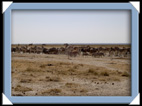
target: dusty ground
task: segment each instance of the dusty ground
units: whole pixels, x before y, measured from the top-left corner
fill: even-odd
[[[80,56],[76,57],[72,57],[71,59],[68,59],[66,55],[62,55],[32,54],[28,54],[12,53],[12,87],[12,96],[130,96],[131,94],[131,80],[130,82],[131,76],[131,62],[130,57],[124,58],[113,58],[113,59],[108,57],[98,58],[94,58],[90,56],[84,57]]]

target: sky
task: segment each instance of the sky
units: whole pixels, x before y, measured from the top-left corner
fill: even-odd
[[[116,43],[120,44],[131,43],[131,12],[128,10],[14,10],[12,11],[11,20],[11,43],[13,44],[42,43],[50,44],[63,43],[91,43],[96,44],[94,43],[109,44]]]

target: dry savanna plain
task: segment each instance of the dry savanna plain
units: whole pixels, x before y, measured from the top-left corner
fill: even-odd
[[[109,57],[107,56],[101,57],[83,56],[79,55],[75,57],[71,57],[68,60],[68,56],[63,54],[51,54],[19,53],[11,53],[11,77],[12,75],[11,88],[12,96],[130,96],[131,94],[131,56],[123,57]],[[114,45],[115,46],[122,46],[126,47],[130,45]],[[56,45],[48,45],[47,49],[48,48]],[[93,46],[95,47],[99,47],[100,45],[95,45]],[[100,46],[105,47],[106,47],[106,45],[102,45]],[[110,46],[112,47],[113,45],[108,45],[108,47]],[[58,46],[55,47],[59,47],[59,44]]]

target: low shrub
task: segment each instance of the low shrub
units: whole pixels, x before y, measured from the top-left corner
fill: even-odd
[[[131,76],[130,75],[129,73],[125,71],[125,72],[122,73],[122,76],[127,77]]]

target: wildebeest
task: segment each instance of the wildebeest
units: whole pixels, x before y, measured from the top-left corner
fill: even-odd
[[[76,57],[79,53],[77,50],[73,50],[68,54],[72,57]]]
[[[49,54],[58,54],[58,49],[54,47],[53,47],[48,50]]]
[[[19,53],[21,52],[20,47],[16,47],[16,52]]]
[[[95,52],[97,53],[93,53],[92,56],[95,57],[101,57],[105,56],[104,53],[100,52]]]
[[[80,54],[80,48],[76,47],[72,45],[65,44],[65,54],[68,55],[68,60],[69,58],[70,57],[75,57]]]
[[[34,47],[30,47],[29,51],[31,51],[28,53],[36,53],[36,46]]]
[[[45,48],[43,48],[43,53],[45,54],[49,54],[49,49]]]
[[[65,54],[65,49],[66,48],[62,47],[58,49],[58,54]]]
[[[36,45],[36,49],[35,47],[36,51],[37,54],[43,53],[43,46],[41,47],[37,47]]]
[[[89,52],[82,52],[82,56],[89,56]]]
[[[25,46],[21,46],[20,50],[22,53],[26,53],[27,51],[27,45]]]
[[[12,47],[11,50],[11,52],[16,52],[16,48]]]
[[[43,44],[40,46],[31,44],[24,46],[26,45],[19,45],[18,43],[17,47],[13,47],[11,48],[11,52],[24,53],[35,53],[40,54],[38,53],[49,54],[61,54],[68,55],[68,57],[75,57],[81,54],[83,55],[81,56],[89,56],[93,55],[91,56],[95,57],[112,56],[125,57],[131,54],[131,48],[127,47],[129,48],[123,47],[123,48],[118,46],[108,47],[102,47],[104,46],[97,47],[93,47],[89,45],[87,46],[77,46],[79,45],[75,46],[75,45],[64,44],[65,47],[56,48],[56,47],[47,48],[43,47],[46,45],[44,44]]]

